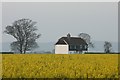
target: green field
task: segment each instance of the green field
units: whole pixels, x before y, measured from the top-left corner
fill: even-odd
[[[2,57],[2,77],[5,78],[118,78],[118,54],[68,54],[64,55],[48,54],[3,54]]]

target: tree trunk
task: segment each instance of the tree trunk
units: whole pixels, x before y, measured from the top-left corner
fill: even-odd
[[[24,50],[24,55],[26,52],[26,50]]]
[[[22,48],[20,46],[20,54],[22,54]]]
[[[22,50],[20,50],[20,54],[22,54]]]
[[[20,53],[22,54],[23,53],[22,46],[23,45],[21,41],[20,44]]]
[[[26,53],[27,45],[27,40],[26,40],[24,48],[24,55]]]

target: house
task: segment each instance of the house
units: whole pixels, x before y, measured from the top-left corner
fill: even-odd
[[[55,45],[55,54],[68,54],[77,53],[81,53],[83,51],[87,51],[88,49],[88,44],[85,42],[86,41],[79,37],[71,37],[70,33],[69,35],[68,33],[67,37],[61,37],[57,42]]]

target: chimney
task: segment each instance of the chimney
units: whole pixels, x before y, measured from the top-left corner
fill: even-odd
[[[70,34],[69,32],[67,35],[68,40],[70,40],[71,35]]]

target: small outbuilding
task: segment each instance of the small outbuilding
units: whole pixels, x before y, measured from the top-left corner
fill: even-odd
[[[82,53],[83,51],[87,51],[88,49],[88,44],[85,42],[86,41],[79,37],[71,37],[71,35],[69,34],[67,34],[67,37],[61,37],[57,42],[55,45],[55,54],[67,54],[78,53]]]

